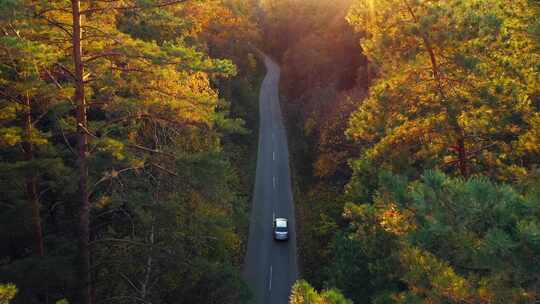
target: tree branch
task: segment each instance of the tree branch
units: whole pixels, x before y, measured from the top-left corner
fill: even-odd
[[[176,0],[172,1],[166,1],[166,2],[150,6],[133,5],[127,6],[122,6],[98,8],[92,8],[85,10],[82,11],[81,14],[92,14],[96,12],[99,12],[109,10],[134,10],[143,9],[154,8],[158,8],[175,5],[182,3],[187,1],[185,0]]]

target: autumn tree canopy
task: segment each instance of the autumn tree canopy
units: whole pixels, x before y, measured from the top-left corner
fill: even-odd
[[[297,194],[296,199],[299,221],[300,258],[305,266],[304,277],[318,290],[336,288],[355,303],[532,303],[538,300],[536,268],[532,264],[540,255],[533,236],[539,221],[537,209],[538,158],[539,68],[539,6],[536,1],[474,0],[438,1],[394,0],[357,0],[348,2],[310,1],[264,2],[271,12],[265,21],[277,20],[265,28],[270,49],[283,63],[282,89],[290,133]],[[294,301],[308,303],[320,301],[318,293],[305,282],[296,285]],[[360,64],[353,64],[354,55],[365,56]]]
[[[238,1],[37,1],[15,0],[0,2],[0,108],[0,181],[2,210],[0,214],[0,283],[14,283],[2,286],[7,301],[18,291],[13,303],[38,303],[56,301],[79,303],[151,301],[156,302],[204,303],[215,297],[230,303],[240,303],[249,299],[249,293],[238,275],[244,239],[244,220],[250,188],[244,181],[250,176],[239,169],[248,165],[250,147],[244,122],[255,110],[245,105],[253,94],[258,70],[252,47],[259,43],[252,2]],[[224,37],[215,27],[240,27],[243,31],[235,36],[232,30]],[[202,292],[207,284],[218,286],[210,292]],[[227,35],[237,40],[232,46]],[[236,134],[235,141],[226,136]]]

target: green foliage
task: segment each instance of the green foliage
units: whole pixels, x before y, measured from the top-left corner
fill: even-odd
[[[136,1],[130,4],[117,1],[83,2],[81,10],[85,10],[83,56],[88,125],[88,178],[91,206],[90,216],[92,277],[97,302],[124,303],[138,298],[148,302],[209,303],[219,299],[224,303],[246,303],[250,294],[239,273],[247,232],[247,210],[251,189],[247,169],[252,152],[250,129],[256,127],[254,99],[259,68],[248,45],[257,41],[258,30],[252,20],[252,4],[241,1],[199,1],[165,5],[160,1]],[[0,273],[21,288],[15,303],[30,303],[42,298],[59,303],[78,303],[75,275],[78,212],[77,171],[77,112],[72,100],[74,92],[71,34],[71,4],[65,1],[21,1],[0,1],[0,109],[0,210]],[[35,221],[42,230],[45,254],[38,257],[35,245]],[[221,35],[213,26],[241,27],[246,32]],[[232,49],[223,40],[228,35],[247,40]]]
[[[356,34],[340,22],[350,2],[306,1],[269,1],[261,2],[266,15],[263,19],[269,51],[283,62],[282,88],[284,109],[288,120],[296,185],[299,245],[305,278],[318,288],[337,288],[356,303],[532,303],[538,300],[538,277],[539,189],[538,169],[539,41],[539,3],[530,0],[448,1],[355,0],[345,19],[355,28]],[[308,283],[296,283],[293,300],[303,303],[318,302],[318,293]],[[363,52],[368,62],[364,65],[346,59],[361,58]],[[362,90],[369,85],[367,97]],[[362,48],[356,45],[357,36]],[[354,66],[354,74],[347,67]]]
[[[314,304],[318,302],[319,296],[317,292],[314,288],[310,286],[308,282],[302,280],[295,283],[292,290],[289,303],[292,304]]]
[[[12,299],[14,298],[18,291],[15,285],[11,284],[0,284],[0,304],[9,304]]]
[[[370,272],[370,264],[366,252],[359,241],[349,237],[344,232],[336,236],[331,245],[332,258],[324,273],[325,285],[337,288],[342,291],[355,303],[363,303],[368,299],[376,283]]]
[[[510,186],[493,183],[484,177],[474,177],[467,180],[451,178],[438,171],[426,171],[418,181],[408,183],[401,177],[384,173],[380,176],[378,191],[373,205],[348,205],[345,213],[351,221],[352,236],[360,245],[363,258],[357,259],[349,257],[349,261],[360,266],[367,262],[372,286],[372,298],[375,304],[388,298],[389,286],[394,290],[391,298],[400,303],[408,303],[414,298],[424,301],[457,303],[465,301],[507,303],[525,303],[535,298],[534,288],[538,269],[534,262],[540,255],[538,245],[527,236],[534,235],[540,220],[538,204],[528,200],[529,195],[519,193]],[[385,283],[377,286],[374,282],[380,278],[388,278]],[[400,290],[398,282],[405,284],[406,290]]]
[[[324,274],[323,270],[320,266],[329,263],[332,259],[334,254],[333,252],[332,241],[339,230],[341,211],[343,207],[343,201],[336,198],[336,190],[321,187],[315,188],[308,193],[300,194],[296,196],[297,200],[302,202],[303,206],[296,211],[298,220],[304,223],[310,223],[298,227],[298,234],[301,236],[298,241],[302,249],[303,263],[305,269],[303,273],[305,279],[318,288],[324,287]]]
[[[347,135],[363,148],[360,158],[379,166],[408,175],[418,176],[423,168],[437,167],[449,171],[458,171],[463,176],[480,172],[504,181],[525,175],[536,165],[536,125],[539,71],[535,67],[539,59],[533,36],[527,34],[530,24],[537,24],[533,6],[527,1],[516,1],[510,8],[502,1],[396,1],[392,0],[378,1],[358,0],[348,15],[348,20],[363,34],[362,47],[379,77],[370,89],[369,96],[351,117]]]
[[[303,280],[301,280],[296,282],[293,286],[289,302],[291,304],[352,304],[352,301],[346,299],[337,289],[326,290],[319,294],[309,283]]]

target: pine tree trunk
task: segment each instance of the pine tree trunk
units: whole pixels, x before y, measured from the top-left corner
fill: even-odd
[[[39,198],[37,190],[37,178],[34,172],[28,172],[25,177],[26,191],[27,197],[31,211],[31,218],[34,237],[34,249],[36,254],[41,257],[44,255],[44,250],[40,212],[40,207]],[[26,108],[25,113],[25,127],[24,125],[26,140],[22,144],[25,156],[25,160],[28,162],[34,159],[34,148],[32,142],[31,143],[32,131],[31,102],[29,96],[26,96],[25,104]]]
[[[468,163],[464,132],[459,124],[455,111],[449,103],[444,91],[436,55],[431,42],[427,34],[421,32],[421,37],[424,43],[424,46],[430,58],[432,73],[437,84],[437,88],[443,100],[443,104],[447,112],[449,122],[457,137],[458,161],[458,165],[460,173],[464,178],[468,178]],[[415,23],[420,24],[414,12],[406,0],[403,1]]]
[[[150,234],[148,239],[150,248],[147,258],[145,269],[144,279],[141,284],[141,299],[146,301],[149,293],[150,279],[152,271],[153,263],[153,249],[155,241],[155,215],[152,216],[152,221],[150,229]]]
[[[458,136],[458,145],[457,143],[458,149],[458,164],[461,175],[465,178],[469,177],[468,176],[467,152],[466,150],[464,137],[462,133],[462,131]]]
[[[79,181],[80,207],[79,210],[79,259],[80,266],[79,273],[80,295],[80,303],[85,304],[91,304],[91,288],[90,265],[89,238],[89,221],[90,205],[88,192],[87,143],[88,143],[86,106],[83,76],[82,47],[81,43],[82,37],[81,23],[80,0],[72,0],[73,33],[72,37],[73,51],[73,56],[75,71],[75,91],[74,100],[77,105],[78,157]]]

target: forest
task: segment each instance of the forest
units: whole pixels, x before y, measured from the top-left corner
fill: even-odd
[[[258,44],[260,34],[255,22],[253,2],[240,0],[218,1],[62,1],[0,0],[0,285],[0,303],[55,303],[216,303],[243,303],[250,296],[239,272],[245,244],[252,174],[254,131],[256,124],[256,98],[261,69],[250,44]]]
[[[289,304],[539,303],[540,299],[540,1],[533,0],[0,0],[0,304],[41,303],[254,303],[251,290],[241,274],[246,248],[257,152],[259,86],[266,71],[259,52],[267,53],[281,65],[280,100],[288,136],[295,208],[300,278],[291,290]]]
[[[282,63],[281,88],[291,147],[301,273],[304,280],[295,285],[290,303],[538,303],[540,297],[540,2],[524,0],[456,0],[438,1],[404,0],[277,1],[267,0],[268,19],[264,34],[268,47]]]

